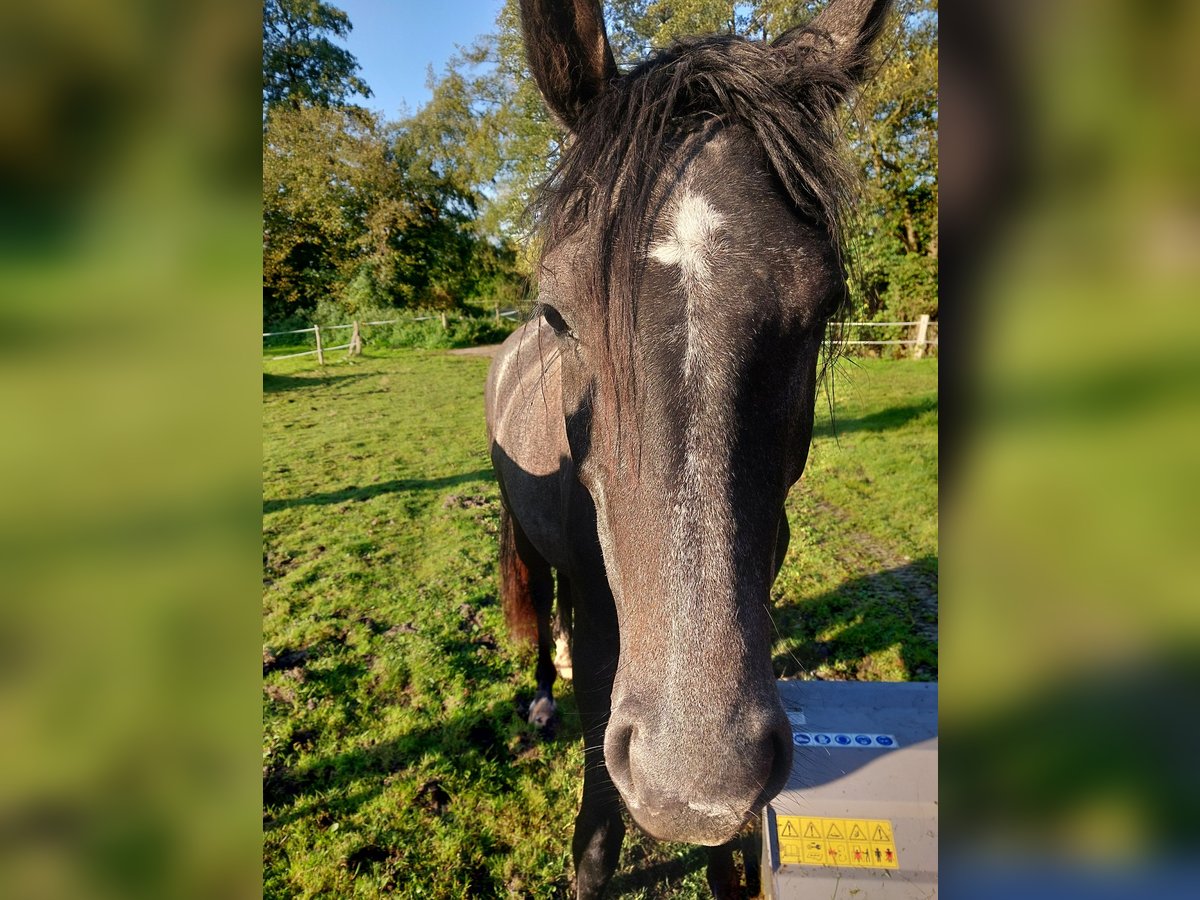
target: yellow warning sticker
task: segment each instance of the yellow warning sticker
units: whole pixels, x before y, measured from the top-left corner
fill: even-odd
[[[777,816],[777,831],[781,863],[808,865],[897,869],[900,867],[891,823],[886,820],[840,819],[819,817]]]

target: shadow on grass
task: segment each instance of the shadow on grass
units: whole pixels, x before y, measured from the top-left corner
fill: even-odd
[[[401,773],[432,780],[411,801],[424,808],[423,791],[444,792],[435,776],[463,776],[480,790],[493,794],[507,794],[531,768],[547,764],[544,758],[556,744],[568,745],[581,739],[580,723],[571,688],[559,683],[557,738],[542,737],[526,722],[522,707],[532,697],[518,694],[508,701],[494,700],[487,707],[428,713],[425,723],[389,740],[371,740],[369,727],[361,734],[368,742],[322,756],[297,757],[286,749],[263,773],[264,829],[268,830],[331,810],[349,814],[384,791],[390,776]],[[305,648],[272,650],[264,654],[264,675],[283,669],[290,679],[275,682],[276,694],[292,704],[292,732],[285,745],[304,751],[321,739],[299,710],[332,703],[351,732],[367,724],[364,718],[378,716],[382,707],[411,701],[393,687],[374,688],[368,680],[373,656],[362,654],[367,631],[395,639],[407,633],[429,642],[450,682],[461,686],[504,681],[512,664],[500,650],[494,635],[474,621],[475,609],[463,603],[458,623],[448,628],[435,622],[402,625],[380,631],[386,624],[362,615],[338,619],[345,627]],[[446,795],[435,815],[454,814],[455,798]],[[442,700],[455,699],[455,687]]]
[[[678,883],[689,875],[705,868],[709,859],[706,848],[689,844],[682,853],[672,858],[647,865],[642,861],[624,860],[611,880],[608,895],[613,898],[653,888],[664,888],[673,882]]]
[[[272,393],[301,388],[322,386],[326,386],[337,382],[372,377],[372,373],[356,373],[333,375],[300,376],[263,373],[263,393]]]
[[[493,702],[487,710],[449,714],[439,723],[410,731],[399,737],[338,753],[293,766],[275,765],[266,770],[263,777],[264,831],[327,811],[348,815],[383,792],[389,776],[418,767],[424,768],[431,758],[439,759],[453,773],[469,776],[476,789],[500,795],[512,790],[525,768],[525,754],[537,743],[551,749],[557,745],[567,746],[582,738],[571,693],[558,698],[561,718],[556,738],[540,739],[518,714],[519,702]],[[437,816],[455,809],[455,796],[445,793],[436,777],[433,781],[443,798]],[[425,805],[428,784],[414,796],[414,805]],[[298,800],[303,802],[285,811],[281,810]]]
[[[775,619],[779,634],[803,634],[808,638],[773,657],[776,677],[796,677],[825,664],[843,672],[848,670],[865,680],[879,680],[878,673],[851,668],[865,657],[898,644],[901,658],[912,681],[936,681],[937,675],[938,561],[935,556],[924,556],[906,564],[848,580],[832,590],[776,612]],[[836,635],[829,641],[819,641],[814,636],[831,629]]]
[[[501,797],[515,790],[519,779],[532,766],[543,767],[544,763],[523,761],[520,749],[532,743],[529,727],[514,715],[513,703],[495,702],[487,710],[447,715],[443,722],[413,730],[400,737],[358,747],[290,767],[271,766],[263,777],[263,830],[265,837],[292,823],[305,820],[323,831],[378,798],[397,776],[408,776],[416,787],[398,802],[419,811],[430,832],[438,832],[439,825],[472,830],[475,853],[485,858],[505,855],[513,849],[500,835],[472,820],[472,801],[480,796]],[[341,863],[356,876],[390,871],[396,878],[395,861],[404,857],[403,837],[385,832],[367,836]],[[462,870],[452,873],[469,881],[468,897],[503,897],[504,887],[480,860],[464,860]]]
[[[487,482],[495,479],[492,468],[487,468],[455,475],[429,479],[412,478],[391,480],[361,487],[355,485],[339,490],[314,494],[304,497],[289,499],[285,498],[264,500],[263,507],[264,514],[292,507],[314,505],[339,504],[349,502],[361,502],[386,494],[410,491],[433,490],[476,482]]]
[[[857,418],[844,418],[836,415],[832,424],[827,420],[817,422],[814,427],[814,437],[820,436],[827,437],[862,431],[881,432],[902,427],[924,414],[938,411],[938,398],[932,397],[915,403],[892,407]]]

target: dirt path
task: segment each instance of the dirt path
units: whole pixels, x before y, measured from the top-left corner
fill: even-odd
[[[451,355],[470,356],[480,356],[493,357],[500,346],[500,344],[473,347],[453,349],[445,351]]]

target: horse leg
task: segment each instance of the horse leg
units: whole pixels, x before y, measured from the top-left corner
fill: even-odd
[[[577,900],[591,900],[602,897],[617,866],[625,831],[618,792],[612,783],[603,759],[602,743],[585,747],[585,771],[582,801],[576,818],[572,846],[575,869],[575,888]]]
[[[570,581],[564,573],[558,572],[556,607],[553,631],[555,648],[554,665],[560,678],[567,680],[573,680],[573,667],[571,651],[573,612]]]
[[[706,879],[715,900],[734,900],[743,896],[741,880],[734,858],[734,849],[740,844],[737,837],[719,846],[710,847],[707,854],[708,860],[706,871]]]
[[[754,829],[744,829],[742,833],[722,845],[709,848],[706,875],[710,889],[717,900],[731,900],[743,897],[757,897],[761,891],[761,833],[759,829],[759,820],[756,815]],[[735,852],[740,852],[742,859],[742,870],[744,874],[744,886],[734,858]]]
[[[763,848],[762,844],[761,815],[755,817],[755,827],[751,830],[745,832],[740,836],[747,896],[756,897],[761,893],[761,865]]]
[[[584,738],[585,760],[583,793],[572,840],[576,896],[582,900],[602,897],[618,864],[625,831],[620,795],[609,774],[604,757],[604,737],[611,710],[612,683],[618,662],[619,638],[611,602],[599,603],[575,603],[575,633],[587,637],[574,645],[575,694]],[[576,594],[576,601],[585,599]]]
[[[550,567],[543,562],[535,571],[531,566],[531,592],[537,623],[538,659],[536,669],[537,690],[527,719],[548,737],[552,736],[556,705],[553,698],[553,687],[557,672],[553,659],[554,640],[551,619],[554,596],[553,581]]]
[[[553,578],[549,564],[537,552],[525,536],[516,520],[502,502],[501,507],[500,540],[501,599],[509,632],[514,641],[527,643],[536,638],[538,649],[538,661],[536,670],[537,690],[529,709],[528,721],[545,732],[551,727],[556,709],[552,692],[555,673],[551,652],[553,644],[550,619],[553,602]]]

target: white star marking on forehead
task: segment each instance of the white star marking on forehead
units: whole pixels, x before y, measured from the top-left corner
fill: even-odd
[[[669,236],[655,244],[650,251],[652,258],[665,265],[675,265],[679,267],[681,280],[689,295],[705,287],[711,275],[711,257],[717,248],[717,233],[723,223],[723,219],[702,195],[688,191],[678,203]]]
[[[703,316],[702,303],[711,283],[713,258],[719,247],[718,233],[724,222],[723,218],[703,196],[688,189],[676,204],[669,234],[651,247],[650,256],[663,265],[676,266],[686,302],[683,329],[685,341],[683,374],[686,382],[691,382],[699,367],[703,349]]]

